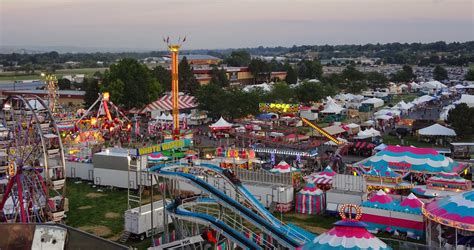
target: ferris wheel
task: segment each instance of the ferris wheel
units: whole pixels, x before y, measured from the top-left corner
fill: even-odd
[[[0,113],[3,119],[3,125],[6,133],[2,134],[2,146],[4,161],[8,166],[6,178],[8,182],[0,204],[0,222],[20,222],[25,223],[36,222],[40,223],[49,222],[59,222],[63,219],[67,202],[65,195],[65,165],[63,148],[58,129],[53,116],[47,104],[37,96],[25,97],[15,95],[7,98]]]

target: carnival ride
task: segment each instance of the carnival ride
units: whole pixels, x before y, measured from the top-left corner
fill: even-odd
[[[65,195],[65,163],[62,143],[59,135],[59,131],[52,113],[43,100],[36,96],[25,97],[14,95],[5,100],[3,108],[0,112],[3,120],[3,126],[8,131],[2,142],[2,149],[5,153],[8,165],[7,178],[8,182],[0,204],[0,222],[19,222],[26,223],[35,222],[39,223],[52,222],[59,222],[63,219],[67,202]]]
[[[312,239],[300,231],[283,223],[277,219],[244,187],[233,173],[212,164],[201,163],[200,165],[191,167],[187,165],[173,164],[168,165],[164,164],[158,165],[148,169],[157,175],[173,181],[183,181],[195,187],[208,197],[201,196],[188,199],[177,198],[167,206],[167,210],[173,219],[178,227],[181,237],[192,237],[189,222],[209,226],[244,249],[276,249],[285,248],[294,249],[312,240]],[[248,240],[253,235],[260,235],[258,242]],[[223,185],[212,186],[212,181],[221,180]],[[168,188],[173,185],[161,185]],[[170,194],[175,193],[169,189]],[[195,172],[200,174],[189,174]]]

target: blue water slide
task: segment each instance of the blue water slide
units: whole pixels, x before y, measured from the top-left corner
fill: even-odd
[[[171,203],[166,208],[169,213],[174,214],[180,217],[190,218],[190,220],[197,220],[209,225],[216,230],[220,231],[226,238],[230,239],[235,242],[240,246],[245,249],[253,250],[262,249],[261,247],[254,242],[244,236],[243,235],[220,220],[216,218],[206,214],[191,212],[185,209],[179,207],[179,204]]]
[[[251,222],[256,226],[263,230],[286,247],[293,249],[299,247],[301,244],[294,237],[294,235],[290,235],[286,230],[283,230],[264,219],[237,201],[231,198],[219,190],[215,188],[203,180],[193,175],[181,172],[167,171],[165,166],[156,166],[153,170],[157,172],[157,174],[164,176],[181,178],[188,181],[196,187],[208,193],[227,207],[234,210],[234,212],[241,214],[243,217]]]

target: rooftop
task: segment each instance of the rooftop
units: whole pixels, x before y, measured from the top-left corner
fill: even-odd
[[[6,90],[2,92],[5,94],[38,94],[36,95],[48,94],[48,91],[46,90],[31,89],[29,90],[14,90],[16,91]],[[85,91],[73,90],[59,90],[58,93],[60,95],[77,95],[75,96],[81,95],[81,96],[85,95]]]

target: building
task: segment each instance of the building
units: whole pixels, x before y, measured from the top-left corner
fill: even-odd
[[[59,90],[58,93],[59,95],[58,104],[63,105],[67,105],[82,106],[84,102],[84,97],[85,93],[84,91],[68,90]],[[18,90],[14,91],[10,90],[3,90],[0,95],[4,98],[10,95],[23,95],[21,96],[36,95],[40,97],[40,98],[47,99],[48,95],[48,90],[42,90],[32,89],[30,90]]]
[[[254,76],[250,71],[248,67],[220,67],[226,70],[226,73],[231,85],[235,85],[240,84],[245,85],[254,84]],[[196,78],[201,85],[205,85],[209,84],[212,77],[212,68],[208,66],[206,67],[194,68],[193,72]],[[280,72],[271,72],[269,80],[274,82],[281,81],[285,80],[286,76],[286,71]]]
[[[180,62],[185,56],[189,64],[194,65],[216,65],[223,60],[220,60],[222,59],[213,56],[207,55],[201,55],[199,54],[195,55],[179,55],[178,58]]]

